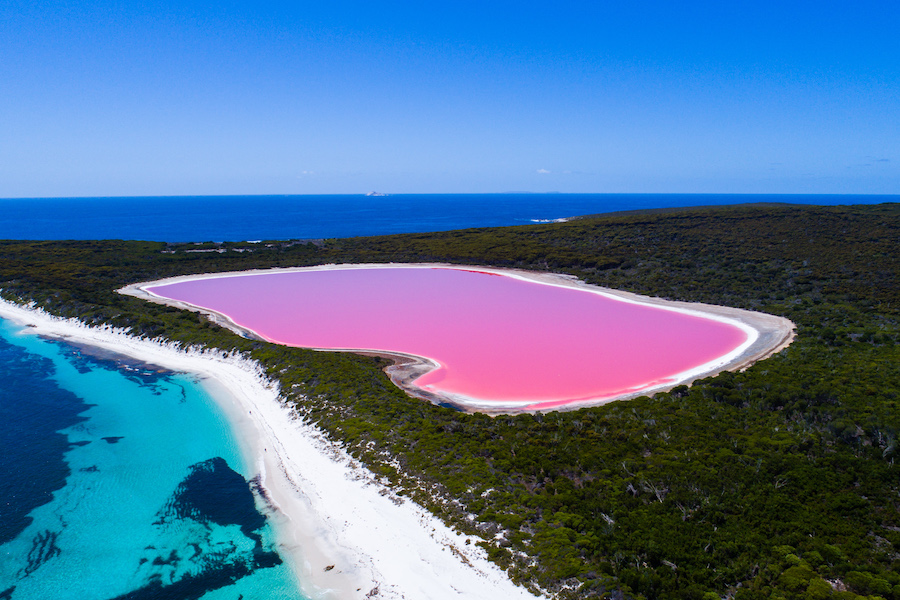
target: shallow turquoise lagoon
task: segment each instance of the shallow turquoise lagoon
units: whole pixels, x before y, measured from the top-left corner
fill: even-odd
[[[225,416],[212,399],[192,376],[159,371],[154,367],[111,356],[90,356],[91,351],[21,333],[23,329],[0,319],[0,439],[4,447],[0,492],[0,600],[221,599],[302,599],[294,572],[278,555],[273,532],[264,516],[268,511],[249,476],[251,472]]]

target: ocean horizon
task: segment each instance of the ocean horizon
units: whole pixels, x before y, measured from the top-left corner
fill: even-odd
[[[301,195],[23,198],[0,199],[0,239],[37,240],[65,240],[116,239],[171,242],[244,241],[292,239],[321,239],[444,231],[471,228],[509,226],[548,222],[580,216],[638,210],[759,203],[838,205],[900,202],[900,195],[768,194],[610,194],[508,193],[496,194]]]

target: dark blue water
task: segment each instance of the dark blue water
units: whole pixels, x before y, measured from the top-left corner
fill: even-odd
[[[414,232],[432,232],[466,228],[517,225],[582,215],[641,209],[765,202],[832,205],[900,202],[900,196],[848,195],[731,195],[709,194],[500,194],[426,195],[406,194],[381,197],[355,195],[154,197],[0,199],[0,239],[123,239],[179,242],[194,241],[231,241],[334,238]]]
[[[51,501],[53,492],[64,486],[71,469],[63,457],[71,446],[69,438],[61,432],[87,419],[81,414],[90,407],[82,399],[61,387],[50,377],[54,370],[51,360],[11,344],[0,336],[0,371],[3,383],[0,387],[0,504],[0,546],[18,536],[34,519],[28,515],[32,510]]]

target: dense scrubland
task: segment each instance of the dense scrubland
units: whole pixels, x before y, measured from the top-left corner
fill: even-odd
[[[558,224],[335,240],[183,244],[114,241],[0,242],[0,287],[5,298],[36,303],[52,313],[130,328],[134,334],[242,351],[258,360],[280,384],[284,398],[392,484],[462,530],[479,534],[490,556],[520,582],[571,597],[739,599],[900,598],[900,466],[896,465],[900,398],[900,204],[850,207],[740,206],[608,215]],[[798,324],[798,338],[788,349],[739,373],[726,373],[653,396],[568,412],[496,417],[460,413],[410,398],[393,386],[381,370],[384,359],[281,347],[236,336],[194,314],[116,294],[121,285],[179,274],[341,262],[387,261],[480,264],[570,273],[592,283],[665,298],[729,305],[785,316]]]

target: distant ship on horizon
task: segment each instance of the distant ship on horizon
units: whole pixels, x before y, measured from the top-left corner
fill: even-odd
[[[378,197],[387,196],[390,194],[375,191],[371,191],[366,194],[367,197]]]

